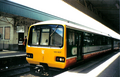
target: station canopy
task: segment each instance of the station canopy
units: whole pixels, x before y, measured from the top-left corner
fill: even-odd
[[[0,12],[3,12],[11,14],[20,16],[33,19],[41,21],[51,20],[55,19],[53,20],[59,20],[68,21],[72,23],[86,26],[94,29],[99,31],[104,34],[105,33],[106,33],[111,37],[113,37],[117,39],[120,39],[120,35],[111,29],[107,27],[103,24],[97,21],[84,13],[79,10],[78,10],[65,2],[61,0],[10,0],[6,1],[2,0],[0,2]]]

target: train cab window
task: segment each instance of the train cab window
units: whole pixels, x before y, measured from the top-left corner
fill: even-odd
[[[41,29],[41,38],[40,45],[48,45],[49,41],[49,33],[50,29]]]
[[[46,25],[42,25],[32,26],[30,29],[29,37],[28,41],[28,45],[34,46],[38,45],[36,46],[50,46],[55,47],[53,46],[58,47],[62,47],[63,46],[63,42],[64,28],[62,25],[55,25],[50,24]]]
[[[32,31],[32,44],[34,45],[38,45],[39,43],[40,31],[41,30],[35,30],[35,28],[33,28]]]
[[[51,38],[50,43],[51,41],[50,45],[53,46],[61,46],[62,44],[63,39],[62,41],[63,38],[63,30],[64,29],[60,28],[55,29],[57,28],[52,28],[51,31],[51,35],[50,36]]]

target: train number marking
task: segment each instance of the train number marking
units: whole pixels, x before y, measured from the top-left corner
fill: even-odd
[[[61,51],[54,51],[54,53],[61,53]]]

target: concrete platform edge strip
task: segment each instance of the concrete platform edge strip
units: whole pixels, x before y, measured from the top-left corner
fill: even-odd
[[[96,77],[103,71],[113,62],[120,56],[120,52],[118,53],[117,54],[113,56],[109,59],[94,69],[88,73],[86,77],[90,76],[95,77]]]
[[[26,54],[18,54],[20,55],[16,55],[4,56],[0,57],[0,58],[4,58],[15,57],[22,56],[26,56]]]
[[[75,76],[73,77],[81,77],[79,76],[84,77],[88,77],[93,76],[91,77],[96,77],[103,71],[113,62],[120,56],[120,52],[116,54],[106,61],[94,69],[88,73],[87,74],[83,73],[79,73],[71,72],[67,71],[53,77],[67,77],[67,76],[71,77]]]

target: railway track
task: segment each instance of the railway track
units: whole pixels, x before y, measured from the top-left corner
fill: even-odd
[[[31,74],[30,69],[30,65],[27,63],[24,64],[11,66],[11,67],[3,69],[4,70],[0,70],[0,77],[44,77],[39,75],[41,74]],[[49,77],[52,77],[65,71],[67,71],[67,69],[63,71],[59,71],[51,70],[54,72],[50,72],[52,76]],[[95,58],[86,62],[81,63],[81,66],[89,63],[90,62],[93,62],[100,59],[99,57],[97,58]],[[102,55],[103,58],[109,57],[111,53],[108,53],[110,54]],[[68,70],[75,68],[76,66],[76,69],[78,65],[72,67]],[[116,53],[118,52],[114,52],[112,53]],[[92,63],[90,63],[90,64],[91,64]],[[96,65],[96,64],[95,63],[95,65]]]
[[[22,74],[30,72],[29,64],[24,64],[20,65],[17,65],[13,66],[9,69],[10,68],[6,68],[6,71],[5,69],[0,71],[0,77],[15,77]]]

